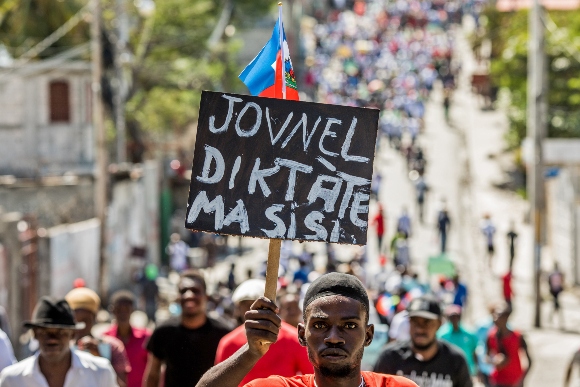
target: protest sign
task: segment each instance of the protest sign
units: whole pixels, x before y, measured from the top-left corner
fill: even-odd
[[[186,219],[187,229],[218,233],[276,239],[290,239],[365,245],[368,222],[368,206],[379,110],[359,108],[204,91],[202,94]]]

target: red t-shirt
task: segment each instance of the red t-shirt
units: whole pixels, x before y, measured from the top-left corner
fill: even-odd
[[[304,375],[287,378],[279,376],[272,376],[266,379],[255,380],[245,385],[244,387],[315,387],[315,379],[313,374]],[[409,379],[399,376],[389,375],[363,371],[362,373],[366,387],[418,387],[415,383]]]
[[[523,370],[521,364],[519,351],[521,347],[521,334],[517,332],[512,331],[509,336],[501,338],[502,352],[508,359],[507,363],[503,368],[499,369],[496,368],[491,374],[491,379],[494,384],[508,386],[518,386],[523,376]],[[493,326],[489,332],[487,342],[488,346],[492,353],[499,353],[497,327]]]
[[[151,331],[147,329],[132,327],[132,333],[128,341],[124,343],[126,352],[132,370],[127,374],[127,387],[142,387],[143,376],[146,368],[148,353],[146,349],[146,345],[147,341],[151,335]],[[120,340],[117,330],[117,325],[113,324],[108,331],[104,332],[105,335],[114,337]]]
[[[513,293],[511,283],[512,277],[512,273],[513,272],[509,271],[502,277],[503,283],[503,289],[504,297],[506,301],[511,301]]]
[[[272,375],[277,375],[290,377],[299,374],[310,374],[314,371],[308,357],[306,348],[299,344],[297,334],[297,328],[286,323],[282,322],[277,341],[271,345],[268,351],[256,364],[239,385],[241,386],[255,379],[262,378],[266,378]],[[225,336],[221,339],[217,349],[215,364],[222,362],[232,355],[247,342],[244,325],[241,325]]]
[[[379,212],[374,216],[373,223],[377,228],[377,235],[380,236],[384,235],[385,230],[384,225],[384,219],[383,214]]]

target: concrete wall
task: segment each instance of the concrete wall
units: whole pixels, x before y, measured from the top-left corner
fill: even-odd
[[[568,285],[580,283],[580,227],[578,227],[580,218],[580,191],[577,186],[580,181],[580,170],[569,167],[560,169],[557,176],[546,181],[546,189],[547,219],[546,225],[547,229],[547,241],[554,262],[558,262],[560,268],[566,275],[566,281]]]
[[[0,204],[6,212],[16,211],[25,214],[37,214],[39,226],[47,228],[64,223],[73,223],[85,220],[94,216],[94,184],[91,178],[71,179],[63,178],[56,181],[46,181],[49,179],[24,181],[17,181],[12,184],[0,184]]]

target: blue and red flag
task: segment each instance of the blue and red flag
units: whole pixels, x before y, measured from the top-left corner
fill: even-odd
[[[271,39],[267,43],[260,52],[242,72],[239,76],[243,83],[248,87],[251,94],[255,96],[284,99],[293,100],[299,100],[299,98],[295,76],[284,31],[283,24],[280,17],[274,28]],[[280,25],[282,30],[280,35]]]

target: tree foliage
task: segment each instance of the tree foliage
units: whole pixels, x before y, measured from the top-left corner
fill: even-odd
[[[548,125],[548,137],[580,137],[580,11],[550,11],[547,18],[546,47],[549,92],[548,97],[549,108]],[[492,43],[490,72],[492,84],[508,92],[509,100],[507,108],[511,126],[508,138],[509,145],[518,146],[526,135],[527,77],[528,42],[528,11],[524,10],[515,12],[499,12],[493,8],[488,8],[484,14],[486,22],[485,33],[474,44],[478,44],[483,39],[489,39]]]

